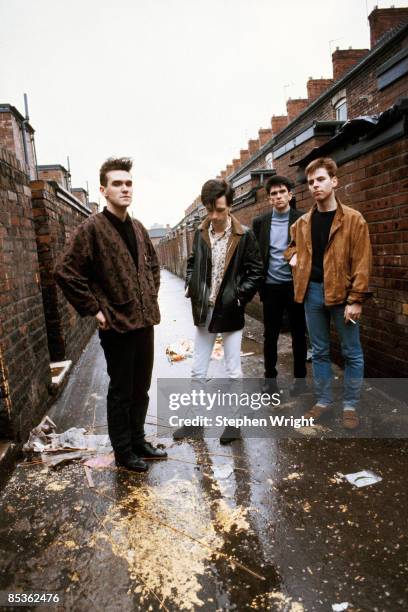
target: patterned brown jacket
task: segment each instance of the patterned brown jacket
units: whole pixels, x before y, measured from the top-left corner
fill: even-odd
[[[138,220],[132,220],[137,242],[138,256],[138,266],[137,270],[128,248],[119,233],[102,212],[91,216],[77,228],[54,269],[55,278],[67,299],[71,303],[81,316],[94,316],[99,310],[103,312],[111,328],[119,332],[124,332],[157,324],[161,321],[157,299],[160,282],[160,269],[156,253],[145,228]]]

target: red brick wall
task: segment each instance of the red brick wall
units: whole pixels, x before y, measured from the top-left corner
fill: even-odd
[[[316,79],[310,78],[307,83],[307,90],[309,102],[310,102],[317,98],[333,84],[333,79]]]
[[[368,54],[369,50],[367,49],[336,49],[332,55],[333,75],[334,82],[340,78],[349,70],[361,60],[364,56]]]
[[[56,189],[45,181],[36,181],[31,183],[33,211],[37,241],[45,315],[46,319],[49,348],[52,361],[58,361],[64,359],[77,359],[89,338],[95,329],[95,322],[93,318],[81,318],[66,300],[54,281],[53,270],[57,259],[74,228],[87,218],[89,213],[79,207],[73,197],[71,203],[58,197]]]
[[[373,10],[369,16],[370,30],[370,37],[371,47],[375,46],[382,36],[401,23],[408,22],[408,8],[385,8],[379,9],[377,8]]]
[[[23,169],[27,171],[33,178],[35,175],[35,165],[34,150],[30,132],[26,129],[25,135],[28,160],[28,166],[26,170],[26,166],[23,139],[23,129],[21,124],[21,120],[16,117],[14,113],[10,111],[11,112],[0,112],[0,146],[13,153],[21,165]]]
[[[0,352],[0,438],[13,438],[18,441],[22,439],[44,413],[48,396],[48,386],[50,381],[49,356],[41,290],[39,266],[28,181],[28,177],[22,171],[22,166],[13,155],[4,149],[0,149]]]
[[[54,169],[50,170],[38,169],[38,179],[45,181],[54,181],[61,185],[64,189],[68,190],[69,186],[66,172],[61,169]]]

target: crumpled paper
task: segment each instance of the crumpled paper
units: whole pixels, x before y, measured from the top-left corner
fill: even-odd
[[[28,441],[23,445],[23,451],[41,453],[42,462],[51,467],[74,460],[79,460],[89,456],[90,451],[96,454],[106,454],[112,452],[112,447],[108,434],[86,434],[86,428],[81,428],[73,427],[61,433],[55,433],[56,425],[47,415],[30,433]]]

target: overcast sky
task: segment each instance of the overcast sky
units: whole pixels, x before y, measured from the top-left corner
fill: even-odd
[[[58,163],[66,166],[66,158],[70,157],[73,186],[89,186],[91,200],[98,200],[98,170],[105,157],[127,155],[134,159],[134,214],[148,227],[154,222],[175,224],[198,194],[204,181],[217,175],[246,146],[249,138],[256,138],[260,127],[270,127],[271,114],[284,114],[286,97],[306,97],[306,79],[332,76],[330,48],[369,48],[367,16],[375,4],[386,8],[392,3],[369,0],[79,0],[0,0],[0,102],[12,104],[24,113],[23,94],[28,93],[31,123],[35,130],[38,160],[40,164]],[[396,6],[406,6],[407,2],[391,1]]]

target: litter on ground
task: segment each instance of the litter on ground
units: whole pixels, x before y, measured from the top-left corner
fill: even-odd
[[[354,485],[359,488],[362,487],[378,483],[383,479],[370,470],[364,470],[359,472],[347,474],[343,476],[349,483]]]
[[[193,352],[193,341],[184,339],[178,342],[171,344],[166,347],[166,354],[170,363],[181,361],[187,358],[192,356]]]

